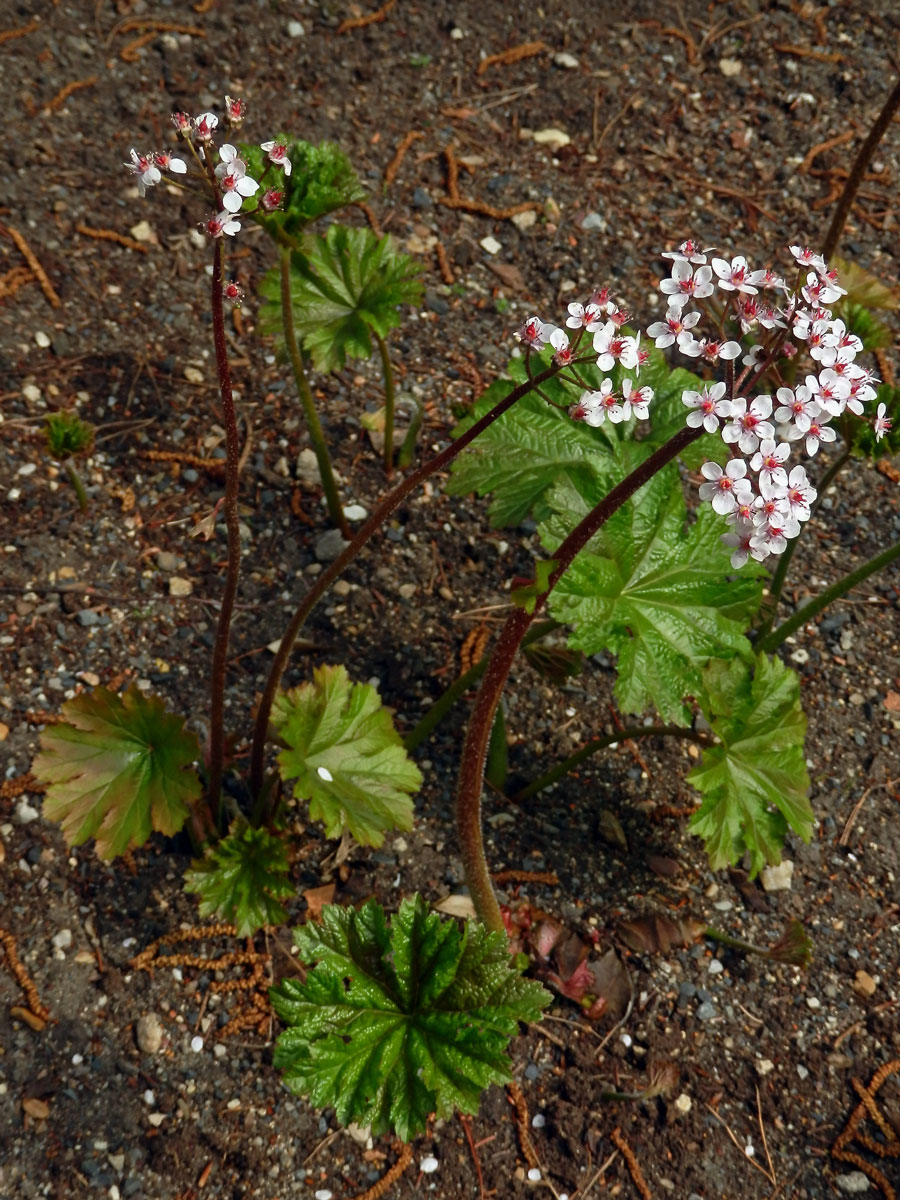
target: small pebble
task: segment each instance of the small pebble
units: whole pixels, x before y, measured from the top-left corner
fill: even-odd
[[[710,961],[707,970],[708,974],[713,975],[722,973],[723,969],[723,964],[717,958]]]
[[[204,1043],[204,1039],[198,1035],[193,1037],[191,1040],[190,1045],[191,1050],[195,1052],[199,1052],[203,1049]]]
[[[526,231],[535,225],[537,221],[537,214],[535,210],[531,209],[513,215],[511,219],[516,228],[522,232]]]
[[[704,1002],[696,1009],[696,1018],[700,1021],[706,1021],[710,1020],[716,1016],[716,1010],[713,1004],[709,1002]]]
[[[70,929],[64,928],[54,935],[52,939],[53,946],[57,949],[63,951],[71,947],[72,941],[72,933]]]
[[[135,1032],[138,1046],[143,1053],[154,1054],[158,1051],[162,1042],[164,1032],[162,1022],[155,1012],[144,1014],[138,1019]]]
[[[41,348],[48,348],[51,344],[51,340],[48,334],[43,329],[35,332],[34,337],[36,344]]]
[[[81,1064],[84,1060],[82,1054],[76,1053],[72,1055],[71,1061],[73,1065],[77,1066]]]
[[[812,1010],[817,1010],[821,1008],[821,1002],[816,996],[808,996],[806,1002],[808,1007]]]
[[[564,69],[577,69],[580,65],[579,60],[574,56],[566,52],[560,52],[554,55],[553,60],[554,64]]]
[[[367,509],[361,505],[357,504],[352,504],[343,507],[343,513],[347,520],[354,521],[364,520],[368,515]]]
[[[302,23],[296,20],[290,20],[287,25],[287,32],[289,37],[293,39],[299,38],[305,36],[305,29]]]
[[[165,1119],[165,1114],[160,1112],[156,1112],[148,1115],[148,1120],[151,1125],[156,1128],[161,1126]]]
[[[480,246],[488,253],[492,255],[498,254],[502,248],[502,244],[497,239],[490,235],[480,240]]]
[[[592,211],[585,216],[581,223],[581,228],[586,231],[603,231],[606,227],[606,222],[600,213]]]
[[[785,860],[774,866],[766,866],[761,872],[760,877],[762,885],[765,891],[770,892],[781,890],[791,890],[794,863],[790,860]]]
[[[314,1194],[315,1200],[332,1200],[332,1192],[327,1189],[319,1189]]]
[[[854,1171],[846,1174],[838,1175],[835,1180],[838,1189],[846,1194],[861,1194],[869,1190],[870,1182],[867,1176],[861,1171]]]
[[[673,1106],[676,1112],[680,1115],[685,1116],[691,1111],[692,1103],[690,1096],[685,1093],[681,1093],[674,1102]]]
[[[38,818],[39,812],[24,799],[20,799],[16,806],[15,813],[15,820],[21,824],[26,824]]]
[[[143,1094],[143,1101],[149,1106],[155,1105],[156,1098],[155,1094],[152,1090],[148,1089]]]
[[[434,1172],[438,1169],[439,1163],[437,1158],[433,1156],[425,1156],[420,1162],[419,1166],[422,1173],[426,1174],[430,1174]]]
[[[796,1070],[798,1076],[801,1080],[805,1080],[809,1075],[809,1070],[805,1066],[801,1064],[797,1064]]]
[[[757,1060],[755,1066],[757,1072],[762,1078],[774,1070],[775,1065],[769,1058],[762,1058]]]
[[[185,597],[191,595],[193,590],[193,585],[191,581],[178,576],[172,576],[169,581],[169,595],[175,597]]]
[[[540,1181],[542,1177],[541,1171],[537,1168],[530,1168],[527,1173],[527,1177],[529,1181],[534,1182]]]
[[[532,1126],[535,1128],[543,1128],[546,1124],[546,1119],[543,1113],[536,1113],[532,1119]]]

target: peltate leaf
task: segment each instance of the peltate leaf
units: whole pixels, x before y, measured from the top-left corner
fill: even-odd
[[[834,255],[830,261],[829,266],[837,270],[840,285],[846,290],[847,295],[841,298],[841,305],[862,305],[871,309],[894,310],[900,308],[900,288],[886,284],[876,275],[852,261]]]
[[[413,807],[409,795],[419,788],[423,777],[408,757],[388,711],[382,707],[377,691],[370,685],[352,684],[343,666],[322,666],[314,671],[314,681],[277,696],[271,718],[280,737],[288,744],[277,759],[283,780],[293,780],[293,795],[309,801],[310,817],[324,821],[327,837],[339,837],[346,828],[359,843],[380,847],[387,829],[411,830]]]
[[[751,668],[745,660],[712,661],[703,672],[703,689],[697,697],[719,743],[703,749],[701,763],[686,778],[703,796],[701,807],[691,820],[691,830],[703,837],[714,870],[736,862],[748,851],[754,875],[766,864],[778,863],[788,826],[808,842],[814,819],[808,797],[809,781],[804,755],[806,719],[801,706],[798,676],[778,658],[759,654]]]
[[[49,786],[44,801],[44,816],[60,821],[68,844],[77,846],[94,836],[99,857],[109,860],[145,843],[154,830],[172,836],[180,830],[201,791],[200,781],[190,765],[201,756],[197,738],[185,729],[183,718],[167,712],[160,698],[144,695],[134,686],[120,696],[102,687],[67,702],[62,709],[64,723],[45,729],[41,736],[41,750],[33,766],[34,773]]]
[[[419,303],[422,297],[421,266],[408,256],[397,251],[390,236],[378,238],[368,229],[332,224],[324,237],[305,237],[301,250],[292,253],[290,284],[296,334],[318,369],[328,372],[343,366],[348,357],[369,358],[373,351],[371,333],[384,337],[401,322],[398,305]],[[283,349],[280,272],[274,269],[265,276],[259,289],[266,302],[260,312],[263,332],[272,334]]]
[[[285,845],[282,839],[263,828],[254,829],[242,818],[232,824],[227,836],[207,850],[203,858],[194,862],[185,875],[185,890],[198,893],[200,897],[199,911],[202,918],[216,916],[237,926],[238,937],[250,936],[263,926],[282,924],[288,915],[280,901],[293,893],[294,889],[288,877],[289,867]]]
[[[280,209],[267,213],[258,206],[259,193],[246,199],[243,205],[276,241],[286,236],[296,241],[308,224],[329,213],[364,200],[367,194],[343,151],[335,143],[325,142],[316,145],[281,134],[272,139],[286,146],[292,169],[290,176],[279,171],[274,182],[270,168],[265,186],[275,186],[284,192],[284,198]],[[239,148],[250,176],[259,180],[270,165],[267,154],[258,145],[242,144]]]
[[[381,907],[371,900],[358,911],[331,905],[323,909],[321,925],[308,924],[294,933],[302,961],[314,964],[303,983],[289,978],[271,992],[274,1009],[289,1028],[278,1038],[274,1059],[290,1088],[320,1106],[333,1106],[342,1125],[353,1121],[371,1127],[374,1134],[393,1129],[405,1142],[423,1131],[430,1113],[446,1119],[456,1110],[476,1114],[482,1090],[490,1084],[510,1080],[507,1046],[520,1021],[536,1021],[551,998],[540,985],[523,979],[510,958],[506,938],[471,922],[463,932],[455,923],[428,912],[420,895],[404,900],[388,929]]]
[[[709,658],[751,653],[743,632],[761,600],[760,568],[733,575],[727,548],[719,541],[726,523],[707,506],[702,507],[694,524],[686,528],[686,510],[677,470],[659,472],[605,524],[555,587],[549,603],[552,616],[575,627],[570,644],[589,655],[605,649],[618,655],[617,701],[624,712],[640,713],[653,704],[665,720],[686,724],[691,718],[684,699],[701,689],[701,669]],[[549,498],[555,516],[541,527],[542,541],[552,553],[565,535],[604,494],[606,485],[600,480],[580,492],[572,482],[554,489]]]

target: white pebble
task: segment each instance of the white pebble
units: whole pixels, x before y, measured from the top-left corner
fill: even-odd
[[[149,1106],[155,1105],[156,1098],[155,1094],[152,1090],[148,1089],[143,1094],[143,1101]]]
[[[543,1128],[546,1124],[546,1119],[543,1113],[536,1113],[532,1120],[532,1126],[535,1128]]]
[[[24,799],[20,799],[15,810],[15,818],[18,823],[23,824],[28,823],[38,818],[39,814],[38,810],[31,806]]]
[[[325,766],[319,766],[317,769],[317,773],[321,779],[327,782],[333,782],[333,777],[330,771]]]
[[[437,1158],[433,1156],[425,1156],[420,1162],[419,1166],[422,1173],[426,1174],[430,1174],[434,1172],[438,1169],[439,1163]]]
[[[52,342],[46,331],[40,330],[35,332],[34,338],[37,345],[42,348],[48,348]]]
[[[354,521],[364,520],[368,515],[368,510],[360,504],[353,504],[344,506],[343,511],[347,520]]]
[[[52,941],[53,946],[60,950],[65,950],[71,947],[72,941],[72,933],[70,929],[64,928],[59,931],[53,936]]]
[[[530,1168],[527,1174],[528,1181],[537,1182],[541,1180],[542,1176],[541,1171],[537,1168]]]
[[[25,463],[17,470],[17,475],[22,476],[29,476],[35,472],[37,468],[36,463]]]
[[[714,959],[709,962],[707,970],[710,975],[721,973],[723,970],[723,964],[718,959]]]
[[[183,982],[183,973],[181,968],[177,967],[172,969],[172,975],[173,979],[177,982]]]
[[[198,1035],[192,1038],[190,1044],[191,1050],[195,1052],[199,1052],[203,1049],[204,1043],[204,1039]]]
[[[81,1064],[84,1060],[83,1061],[83,1056],[79,1053],[72,1054],[71,1063],[76,1066]]]
[[[315,1200],[332,1200],[332,1192],[327,1189],[319,1189],[314,1194]]]
[[[305,30],[303,25],[300,21],[294,20],[288,21],[287,30],[288,36],[292,38],[299,38],[305,36]]]
[[[502,245],[497,239],[489,235],[479,241],[480,246],[488,253],[495,256],[502,249]]]
[[[23,398],[31,403],[35,403],[41,399],[41,392],[40,388],[33,384],[28,384],[23,387],[22,392]]]
[[[818,1010],[821,1006],[821,1002],[816,996],[807,997],[807,1003],[808,1007],[812,1010]]]
[[[227,1048],[225,1044],[221,1043],[216,1043],[213,1049],[214,1056],[219,1059],[224,1058],[227,1054]]]

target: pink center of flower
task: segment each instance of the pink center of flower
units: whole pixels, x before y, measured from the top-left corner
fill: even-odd
[[[234,174],[229,174],[224,176],[222,181],[224,189],[228,191],[233,190],[236,184],[236,178]]]

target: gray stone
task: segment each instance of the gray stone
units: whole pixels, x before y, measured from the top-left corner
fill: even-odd
[[[84,627],[93,627],[99,625],[99,614],[90,609],[82,609],[77,614],[76,618],[79,624]]]
[[[337,529],[331,529],[317,539],[314,549],[315,556],[318,562],[323,563],[331,562],[338,558],[348,543]]]
[[[168,551],[159,551],[156,556],[156,563],[160,570],[168,572],[172,572],[178,569],[182,562],[177,555]]]
[[[604,231],[606,228],[606,220],[597,212],[590,212],[585,217],[581,223],[581,229],[588,231]]]
[[[433,206],[433,201],[428,192],[423,187],[415,187],[412,200],[413,207],[420,209],[429,208]]]
[[[716,1010],[713,1004],[709,1002],[703,1002],[697,1009],[695,1014],[697,1019],[704,1022],[710,1020],[716,1016]]]

